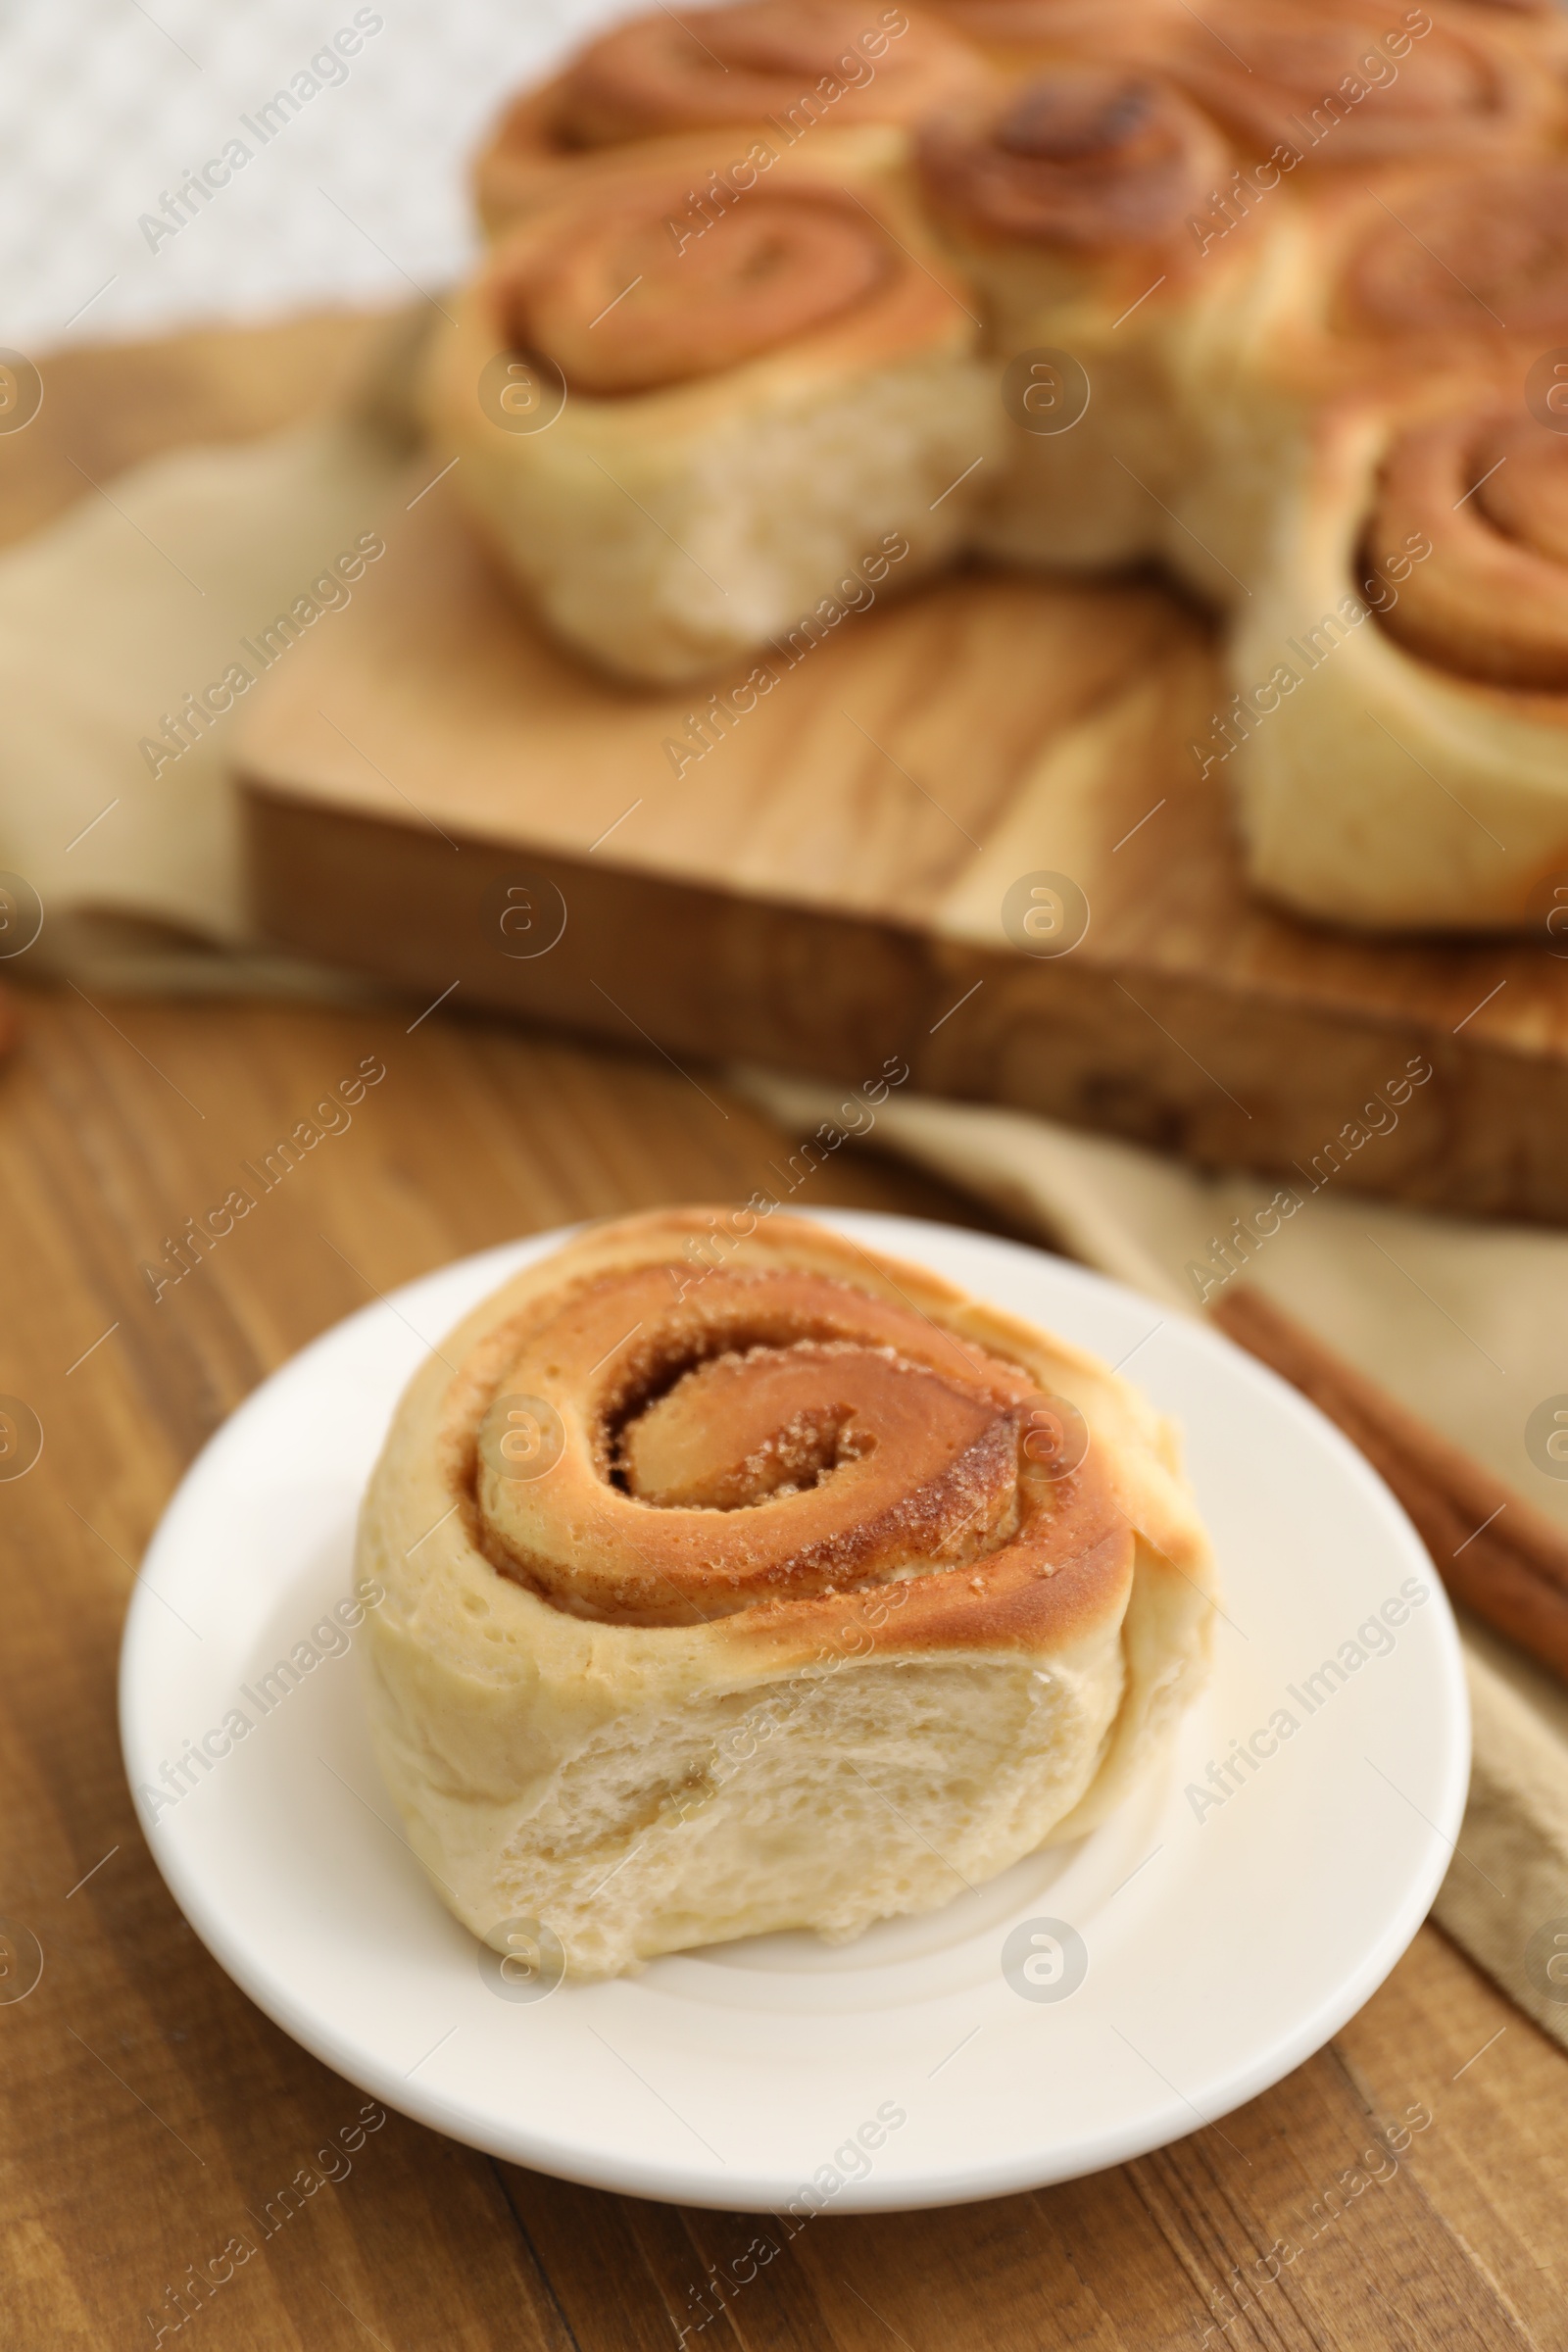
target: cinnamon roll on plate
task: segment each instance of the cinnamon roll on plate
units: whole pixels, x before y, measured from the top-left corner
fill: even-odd
[[[945,263],[911,207],[868,171],[858,185],[800,151],[753,172],[710,223],[690,225],[686,209],[692,180],[718,153],[710,139],[675,156],[635,156],[539,210],[496,246],[431,355],[425,405],[434,437],[461,460],[453,483],[549,624],[570,645],[619,675],[649,681],[692,678],[796,625],[859,563],[892,548],[901,584],[925,575],[957,547],[1001,420],[977,349],[979,322],[968,291]]]
[[[457,1916],[496,1948],[519,1918],[547,1929],[575,1977],[612,1977],[662,1952],[793,1928],[847,1940],[881,1917],[935,1909],[1041,1845],[1084,1835],[1153,1763],[1204,1676],[1215,1591],[1212,1561],[1167,1425],[1104,1366],[911,1265],[875,1257],[815,1222],[677,1209],[589,1229],[496,1292],[431,1356],[406,1392],[365,1499],[358,1563],[387,1593],[369,1626],[372,1738],[411,1843]]]
[[[989,553],[1017,560],[1092,565],[1134,559],[1158,546],[1169,481],[1195,460],[1171,425],[1166,345],[1199,259],[1187,222],[1224,169],[1226,150],[1217,132],[1177,89],[1130,66],[1063,65],[1004,92],[986,94],[928,121],[917,137],[917,171],[928,210],[949,250],[982,297],[1007,425],[1003,461],[976,518],[976,540]]]
[[[758,137],[782,154],[808,136],[813,150],[831,149],[843,133],[875,131],[889,161],[901,152],[904,131],[930,110],[988,78],[979,52],[932,16],[869,0],[744,0],[683,18],[663,9],[624,21],[586,45],[554,81],[521,95],[507,109],[476,161],[474,186],[480,218],[492,234],[548,194],[564,165],[619,146],[709,130],[753,133],[732,146],[734,161],[745,157]]]
[[[1568,870],[1568,437],[1536,421],[1514,388],[1454,394],[1400,411],[1356,405],[1324,416],[1283,519],[1272,568],[1233,644],[1235,699],[1200,759],[1219,757],[1234,778],[1252,881],[1297,908],[1335,921],[1389,928],[1497,929],[1529,925],[1543,884]]]

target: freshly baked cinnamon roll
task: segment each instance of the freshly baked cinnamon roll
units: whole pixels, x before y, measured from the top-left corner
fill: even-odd
[[[1174,87],[1131,67],[1073,64],[934,117],[918,134],[917,166],[928,208],[950,249],[985,301],[989,346],[1002,365],[1004,405],[1009,419],[1004,465],[976,521],[979,545],[1013,560],[1093,564],[1130,560],[1159,546],[1162,499],[1172,473],[1192,464],[1192,453],[1171,429],[1163,346],[1199,259],[1188,221],[1221,174],[1227,151],[1213,127]],[[1081,374],[1082,413],[1066,430],[1044,430],[1060,417],[1028,402],[1039,388],[1015,380],[1033,353],[1064,355]],[[1059,357],[1039,364],[1063,373]]]
[[[920,133],[916,155],[926,193],[939,209],[973,232],[977,245],[1012,255],[1027,276],[1070,274],[1080,256],[1169,254],[1180,239],[1191,211],[1224,159],[1224,145],[1174,89],[1134,69],[1084,64],[1065,67],[929,120]],[[1048,257],[1032,267],[1027,256]]]
[[[1254,265],[1234,301],[1215,304],[1200,335],[1191,319],[1185,328],[1182,403],[1199,429],[1206,422],[1214,461],[1188,476],[1170,502],[1186,528],[1168,542],[1169,559],[1219,602],[1239,602],[1266,560],[1280,492],[1298,466],[1321,404],[1363,391],[1396,402],[1422,382],[1521,380],[1542,352],[1568,345],[1568,160],[1552,156],[1449,169],[1428,166],[1360,185],[1353,173],[1323,200],[1298,207],[1282,195],[1266,200],[1252,216]]]
[[[621,23],[588,44],[555,81],[513,102],[479,157],[475,184],[480,215],[494,230],[539,200],[562,162],[608,147],[705,130],[753,131],[782,151],[808,135],[817,147],[872,125],[907,127],[940,103],[983,82],[988,74],[977,51],[932,16],[860,0],[745,0],[684,18],[664,9]],[[750,139],[733,147],[737,159],[749,152]]]
[[[364,1504],[358,1563],[386,1590],[372,1628],[372,1729],[378,1759],[415,1848],[459,1918],[502,1951],[519,1927],[573,1976],[609,1977],[667,1950],[793,1928],[847,1939],[882,1916],[934,1909],[1041,1845],[1087,1832],[1157,1755],[1202,1678],[1214,1606],[1213,1564],[1165,1423],[1094,1360],[934,1278],[798,1219],[687,1209],[590,1229],[503,1287],[432,1354],[404,1396]]]
[[[862,562],[896,540],[900,584],[922,575],[956,546],[1000,423],[976,348],[979,318],[911,209],[868,174],[858,189],[799,153],[752,170],[710,219],[688,214],[688,191],[713,147],[698,143],[684,159],[627,160],[521,222],[493,252],[433,357],[427,404],[434,434],[463,460],[453,482],[554,629],[611,670],[641,679],[685,679],[796,626]],[[517,370],[521,411],[497,408],[497,372]]]
[[[1542,877],[1568,869],[1568,438],[1536,422],[1512,390],[1432,396],[1416,411],[1354,406],[1323,418],[1283,518],[1272,568],[1236,639],[1233,673],[1241,696],[1226,731],[1236,746],[1209,745],[1235,773],[1253,880],[1293,906],[1333,920],[1388,927],[1492,929],[1530,925]]]

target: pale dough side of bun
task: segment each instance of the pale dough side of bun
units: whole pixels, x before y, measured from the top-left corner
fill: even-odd
[[[1253,884],[1297,910],[1338,923],[1374,928],[1486,931],[1528,921],[1544,880],[1568,871],[1568,696],[1511,692],[1448,674],[1405,650],[1368,609],[1358,558],[1378,474],[1397,416],[1375,405],[1343,407],[1322,416],[1280,502],[1274,544],[1232,642],[1232,685],[1250,698],[1284,665],[1299,676],[1226,759]],[[1399,592],[1392,582],[1374,584],[1378,597]]]
[[[1133,1538],[1114,1564],[1046,1585],[1028,1636],[988,1615],[963,1566],[694,1623],[633,1626],[577,1616],[498,1571],[474,1541],[474,1511],[463,1503],[462,1438],[488,1406],[497,1336],[561,1289],[562,1255],[529,1266],[471,1314],[409,1384],[369,1487],[360,1528],[358,1568],[387,1594],[368,1619],[373,1744],[409,1839],[448,1903],[476,1936],[504,1946],[507,1922],[540,1921],[560,1939],[572,1975],[611,1976],[666,1950],[796,1927],[846,1939],[885,1915],[934,1909],[1049,1840],[1082,1835],[1165,1752],[1175,1722],[1203,1680],[1214,1610],[1214,1565],[1167,1424],[1125,1383],[1090,1357],[974,1300],[919,1267],[871,1257],[823,1227],[776,1216],[737,1236],[730,1211],[662,1211],[586,1231],[567,1247],[572,1279],[649,1264],[685,1266],[721,1232],[723,1263],[742,1272],[799,1266],[913,1309],[933,1326],[1012,1364],[1080,1410]]]
[[[480,404],[479,384],[501,346],[482,279],[460,296],[455,320],[432,348],[424,407],[434,441],[461,460],[454,482],[472,515],[554,632],[612,673],[645,682],[692,680],[804,629],[808,642],[817,608],[901,546],[880,576],[899,591],[931,574],[958,551],[1003,420],[989,368],[977,355],[979,320],[914,212],[884,179],[890,133],[874,125],[777,161],[763,183],[769,190],[848,189],[859,213],[886,223],[899,264],[937,298],[941,318],[913,346],[882,353],[853,315],[728,368],[648,391],[604,398],[570,389],[556,420],[536,433],[507,431]],[[605,187],[621,164],[597,172],[591,184]],[[726,152],[709,138],[700,155]],[[589,185],[589,166],[571,185]]]
[[[1088,270],[1069,272],[1048,255],[991,250],[949,233],[952,249],[986,296],[999,406],[1007,416],[1002,464],[977,512],[970,541],[980,552],[1008,563],[1097,568],[1134,562],[1160,552],[1165,534],[1162,502],[1202,458],[1201,444],[1181,431],[1165,373],[1161,318],[1155,313],[1123,324],[1121,315],[1136,299],[1111,272],[1101,285]],[[1032,431],[1019,412],[1038,390],[1016,380],[1036,350],[1054,355],[1038,366],[1048,400],[1069,403],[1077,420],[1059,431]],[[1088,380],[1086,404],[1075,369],[1060,368],[1064,353]],[[1015,358],[1020,364],[1009,382],[1005,368]]]

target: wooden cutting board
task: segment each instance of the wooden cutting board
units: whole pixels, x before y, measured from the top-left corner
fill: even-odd
[[[743,659],[699,693],[628,690],[610,684],[543,638],[474,539],[452,493],[425,466],[384,526],[388,549],[343,610],[288,650],[253,697],[240,755],[257,913],[270,936],[299,950],[466,1004],[504,1007],[656,1046],[680,1064],[740,1057],[855,1082],[901,1056],[922,1090],[1029,1108],[1222,1166],[1336,1168],[1336,1182],[1451,1208],[1560,1220],[1568,1207],[1568,965],[1535,944],[1378,943],[1318,929],[1271,910],[1244,888],[1218,770],[1201,783],[1189,749],[1218,699],[1212,643],[1200,619],[1156,585],[1088,585],[975,572],[846,617],[808,650],[764,649],[772,684],[747,711]],[[1068,877],[1087,904],[1088,931],[1068,955],[1040,956],[1020,930],[1040,873]],[[1412,1063],[1433,1068],[1391,1132],[1346,1147],[1361,1105]]]

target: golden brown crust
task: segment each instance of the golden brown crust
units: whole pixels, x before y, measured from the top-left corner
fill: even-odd
[[[938,207],[982,235],[1094,253],[1136,247],[1158,249],[1183,235],[1189,218],[1223,172],[1225,144],[1200,112],[1171,85],[1135,70],[1085,64],[1060,67],[1016,89],[947,111],[922,127],[916,159],[925,190]]]
[[[371,1619],[371,1738],[409,1837],[453,1909],[481,1936],[521,1915],[550,1921],[577,1974],[605,1976],[667,1948],[806,1925],[841,1938],[884,1915],[932,1909],[952,1896],[953,1866],[979,1885],[1045,1841],[1084,1836],[1160,1755],[1203,1677],[1214,1618],[1214,1563],[1167,1425],[1105,1366],[931,1274],[813,1222],[749,1209],[690,1208],[591,1226],[514,1274],[433,1350],[406,1390],[365,1497],[357,1558],[384,1592]],[[1063,1400],[1038,1428],[1061,1479],[1023,1473],[1031,1401],[1054,1391]],[[888,1803],[844,1817],[840,1756],[847,1751]],[[846,1575],[829,1575],[811,1545],[847,1538]],[[648,1538],[685,1527],[707,1541],[658,1550]],[[702,1807],[702,1837],[686,1835],[688,1795]]]
[[[541,167],[558,164],[581,152],[578,142],[569,137],[564,129],[563,98],[566,76],[559,75],[543,85],[522,90],[510,101],[496,122],[482,159],[504,172],[509,167],[535,172]]]
[[[1143,64],[1151,60],[1181,0],[937,0],[938,11],[955,28],[1004,65],[1027,71],[1044,61],[1066,57],[1106,58]]]
[[[1491,38],[1506,42],[1530,62],[1560,75],[1568,66],[1568,16],[1559,0],[1430,0],[1430,12],[1436,21],[1466,29],[1480,29]]]
[[[1425,540],[1433,552],[1413,568],[1404,564],[1401,593],[1382,621],[1389,633],[1420,658],[1457,676],[1537,693],[1568,695],[1568,438],[1546,429],[1520,411],[1517,401],[1496,397],[1411,425],[1394,442],[1383,467],[1366,542],[1369,564],[1385,570],[1407,549]]]
[[[561,76],[538,87],[524,89],[509,101],[473,160],[472,182],[475,207],[486,232],[495,235],[551,194],[564,168],[582,161],[582,152],[564,137],[560,119]]]
[[[1568,340],[1568,162],[1545,160],[1491,167],[1459,176],[1434,172],[1396,190],[1388,207],[1371,204],[1340,276],[1336,308],[1342,332],[1432,346],[1438,358],[1460,363],[1478,348],[1513,341]]]
[[[876,190],[863,199],[819,180],[766,181],[748,190],[707,234],[678,233],[690,213],[690,165],[628,159],[620,170],[573,190],[526,221],[497,248],[478,291],[493,322],[495,348],[543,356],[562,371],[569,390],[606,398],[645,392],[715,375],[781,348],[833,336],[854,365],[881,366],[950,340],[965,313],[956,289],[919,262],[883,220]]]
[[[858,1283],[855,1252],[816,1230],[780,1217],[742,1263],[692,1274],[689,1221],[675,1215],[629,1222],[620,1252],[590,1236],[553,1260],[556,1279],[484,1338],[450,1388],[438,1441],[449,1493],[491,1566],[569,1615],[614,1625],[681,1627],[722,1621],[728,1638],[791,1650],[851,1636],[855,1650],[1036,1645],[1090,1616],[1120,1613],[1131,1578],[1135,1536],[1081,1417],[1019,1364],[962,1336],[927,1307]],[[508,1432],[550,1430],[549,1457],[513,1459]]]
[[[1517,147],[1562,117],[1562,95],[1551,76],[1480,23],[1436,22],[1423,10],[1409,11],[1402,26],[1386,9],[1353,0],[1209,0],[1200,19],[1187,12],[1174,22],[1163,67],[1234,137],[1245,158],[1255,165],[1282,151],[1306,168],[1344,169],[1388,164],[1426,155]]]

